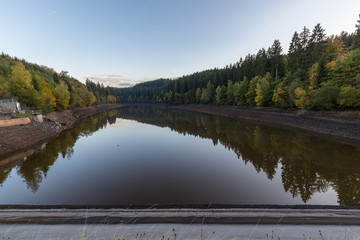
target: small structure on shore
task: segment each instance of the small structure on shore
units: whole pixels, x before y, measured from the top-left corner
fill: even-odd
[[[12,117],[13,113],[13,111],[12,110],[2,106],[0,106],[0,120],[4,120],[9,119]]]
[[[0,106],[9,109],[14,113],[18,113],[23,114],[27,113],[34,114],[42,114],[42,111],[40,110],[32,110],[25,104],[24,104],[13,98],[10,98],[6,99],[0,99]]]
[[[15,117],[17,113],[22,114],[32,114],[34,118],[34,120],[39,122],[43,122],[42,111],[40,110],[31,110],[27,105],[20,102],[13,98],[10,98],[6,99],[0,99],[0,120],[8,120]]]
[[[37,122],[41,123],[45,120],[44,119],[42,114],[36,114],[34,115],[33,116],[33,120],[37,121]]]
[[[9,99],[1,99],[0,102],[0,106],[2,106],[4,108],[9,109],[14,113],[19,112],[21,111],[21,107],[20,102],[19,103],[16,99],[12,98],[7,98]]]
[[[12,111],[12,113],[18,113],[23,114],[28,113],[37,115],[38,114],[42,114],[42,111],[40,110],[33,110],[29,108],[26,104],[22,103],[17,100],[13,98],[10,98],[6,99],[0,99],[0,107],[3,107]]]

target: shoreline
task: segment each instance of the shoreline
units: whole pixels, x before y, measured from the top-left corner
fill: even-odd
[[[230,106],[187,104],[189,105],[166,105],[166,108],[171,109],[185,110],[233,118],[253,123],[292,130],[297,130],[304,131],[310,134],[331,137],[336,140],[354,145],[360,145],[360,111],[319,111],[319,112],[307,110],[292,111],[283,109],[259,107]]]
[[[23,151],[27,151],[33,147],[38,147],[56,137],[61,133],[75,126],[80,120],[109,109],[118,108],[122,106],[121,104],[102,104],[98,105],[78,108],[61,111],[52,112],[48,113],[43,116],[44,120],[42,123],[33,120],[29,123],[25,125],[20,125],[5,127],[0,127],[0,165],[6,157],[11,157],[12,154],[22,154]]]
[[[360,206],[336,205],[332,206],[322,205],[203,205],[188,205],[180,206],[176,205],[130,206],[120,206],[110,205],[106,206],[58,205],[15,205],[0,205],[0,212],[1,224],[24,224],[28,223],[41,224],[82,224],[86,222],[90,224],[99,224],[105,222],[109,224],[151,224],[174,223],[187,224],[191,223],[206,224],[274,224],[289,225],[293,224],[328,225],[355,225],[360,226]],[[290,111],[278,109],[205,105],[177,105],[155,104],[112,104],[87,107],[46,114],[43,123],[33,121],[29,124],[3,128],[0,132],[5,129],[8,133],[13,135],[13,139],[29,145],[17,145],[16,155],[26,154],[30,147],[44,143],[57,136],[62,132],[75,126],[80,120],[108,109],[136,106],[151,107],[163,109],[172,109],[185,110],[217,115],[239,119],[255,123],[288,128],[293,130],[302,129],[316,135],[318,133],[330,135],[359,145],[360,135],[360,121],[359,112],[314,112]],[[0,164],[8,164],[3,159],[0,150]],[[332,125],[336,130],[328,129],[329,133],[323,130]],[[5,138],[1,134],[0,145],[2,145]],[[13,156],[14,152],[10,152],[4,156]],[[39,134],[35,139],[34,131]],[[21,134],[25,134],[28,138],[23,138]],[[8,159],[11,163],[14,159]],[[26,133],[21,131],[30,130]]]
[[[21,154],[21,152],[45,143],[54,138],[64,131],[70,129],[76,125],[80,120],[109,109],[134,106],[193,111],[201,113],[209,114],[227,117],[258,124],[298,131],[303,131],[309,134],[330,137],[335,140],[345,143],[358,146],[360,145],[360,111],[334,111],[326,112],[304,111],[293,111],[273,108],[232,106],[207,105],[197,104],[176,105],[162,104],[132,104],[126,103],[124,104],[105,104],[79,108],[49,113],[44,115],[44,122],[40,123],[33,120],[28,125],[20,125],[0,128],[0,166],[3,159],[17,153]]]

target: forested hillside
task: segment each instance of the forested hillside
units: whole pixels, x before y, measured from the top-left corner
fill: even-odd
[[[0,98],[16,97],[21,102],[26,104],[32,108],[36,109],[40,109],[46,112],[84,106],[89,106],[94,104],[107,103],[113,103],[117,101],[113,88],[94,83],[88,80],[84,84],[69,76],[65,71],[58,73],[52,69],[27,62],[2,53],[0,56]]]
[[[292,109],[313,109],[317,110],[346,109],[360,109],[360,19],[356,25],[356,31],[352,33],[343,32],[339,35],[326,36],[325,30],[318,24],[311,30],[305,27],[300,31],[293,34],[288,52],[284,54],[279,40],[275,40],[268,49],[261,48],[256,54],[249,54],[235,63],[229,65],[224,68],[208,70],[181,77],[175,80],[167,81],[160,92],[160,86],[155,82],[148,82],[146,87],[138,85],[132,88],[116,90],[122,102],[157,102],[181,104],[186,103],[205,103],[235,105],[270,106]]]
[[[121,102],[157,102],[157,99],[159,95],[163,93],[164,87],[171,81],[168,79],[159,79],[157,80],[151,81],[137,84],[134,86],[130,88],[126,88],[116,89],[116,93],[120,99]]]

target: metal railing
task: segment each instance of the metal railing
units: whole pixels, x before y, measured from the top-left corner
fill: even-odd
[[[16,102],[14,101],[17,101],[12,98],[8,99],[0,99],[0,104],[3,103]]]
[[[35,115],[39,115],[42,114],[42,110],[31,110],[31,114]]]

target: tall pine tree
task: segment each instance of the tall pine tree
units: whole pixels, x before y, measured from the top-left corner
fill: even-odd
[[[301,32],[299,36],[300,38],[301,49],[300,54],[300,68],[304,70],[309,68],[311,65],[311,52],[308,50],[310,50],[308,47],[310,39],[310,31],[308,28],[304,27],[302,32]]]
[[[290,45],[288,53],[289,70],[293,73],[300,67],[300,63],[299,61],[301,53],[302,48],[301,46],[299,34],[296,31],[293,35]]]
[[[311,56],[310,63],[312,65],[320,60],[320,59],[324,52],[326,48],[326,36],[325,31],[321,26],[320,24],[317,24],[314,28],[310,37],[308,49],[309,55]]]
[[[273,78],[283,77],[283,61],[282,48],[279,40],[275,40],[273,43],[273,45],[268,49],[268,53],[270,61],[270,71]]]
[[[354,38],[353,47],[355,49],[360,49],[360,19],[358,21],[357,19],[356,29]],[[360,14],[359,13],[359,18],[360,18]]]

